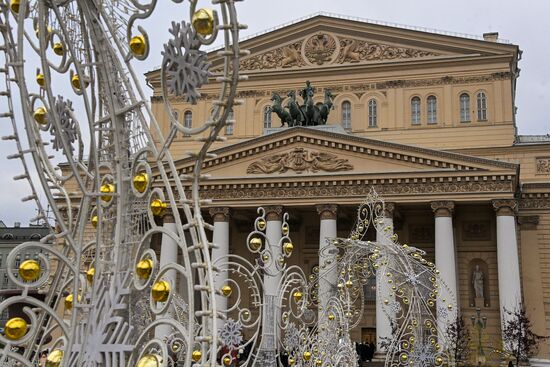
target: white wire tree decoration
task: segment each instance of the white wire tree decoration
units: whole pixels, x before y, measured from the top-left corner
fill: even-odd
[[[8,298],[0,304],[0,311],[22,302],[27,319],[10,318],[1,337],[0,365],[17,364],[34,367],[45,345],[49,347],[48,366],[165,366],[176,364],[215,366],[218,348],[216,295],[222,291],[213,287],[213,272],[207,231],[212,228],[201,216],[202,200],[198,197],[202,163],[212,143],[223,139],[217,135],[225,125],[234,122],[227,119],[234,104],[237,83],[246,77],[239,74],[239,58],[246,52],[238,47],[239,31],[245,27],[238,22],[234,0],[214,0],[211,8],[198,8],[197,0],[173,0],[190,18],[170,26],[171,38],[164,46],[161,70],[163,95],[170,122],[170,132],[164,136],[143,92],[133,64],[149,57],[150,39],[141,22],[152,15],[158,5],[157,0],[0,0],[1,51],[4,65],[0,71],[5,85],[0,95],[4,112],[1,117],[11,120],[14,133],[3,138],[15,142],[17,152],[9,158],[21,160],[24,172],[15,178],[29,180],[32,194],[23,200],[34,200],[39,209],[38,219],[46,217],[43,204],[37,200],[40,185],[51,207],[57,226],[43,241],[23,243],[10,253],[7,266],[11,280],[21,288],[21,295]],[[177,95],[194,104],[200,96],[198,89],[212,77],[203,47],[212,44],[217,39],[223,40],[220,55],[224,62],[223,73],[214,81],[220,86],[213,113],[202,125],[192,128],[182,126],[172,108],[169,97]],[[177,131],[203,142],[202,148],[191,154],[197,159],[192,175],[180,176],[169,150]],[[148,245],[154,235],[169,236],[178,245],[180,261],[162,265]],[[44,255],[15,267],[15,256],[30,248],[39,248]],[[181,224],[170,232],[157,224],[157,217],[168,212]],[[162,325],[172,331],[167,338],[156,338],[153,331]],[[31,296],[31,292],[42,286],[49,291],[43,300]],[[93,226],[94,239],[85,243],[86,231]],[[70,96],[62,96],[63,84],[73,90]],[[168,272],[177,273],[178,286],[167,276]],[[66,163],[61,170],[56,162],[60,156]],[[174,306],[177,315],[165,311]],[[33,179],[31,165],[39,174]]]

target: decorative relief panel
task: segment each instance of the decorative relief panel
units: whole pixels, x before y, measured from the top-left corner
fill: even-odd
[[[463,221],[463,241],[491,241],[490,223],[489,221]]]
[[[341,159],[332,154],[323,152],[311,152],[303,148],[296,148],[287,153],[274,155],[264,158],[249,165],[247,172],[249,174],[259,174],[282,173],[292,170],[298,173],[324,171],[331,172],[351,170],[354,168],[347,159]]]
[[[411,244],[420,243],[434,243],[434,235],[435,229],[433,225],[425,224],[409,224],[409,236]]]
[[[341,51],[336,63],[358,62],[363,60],[370,61],[402,59],[415,58],[431,56],[439,56],[440,54],[432,52],[409,48],[391,46],[391,45],[375,43],[363,40],[349,39],[342,39],[340,42],[340,47]]]
[[[304,66],[305,62],[302,57],[300,50],[301,50],[303,41],[299,41],[268,52],[263,54],[253,56],[240,62],[240,68],[244,70],[259,70],[279,68],[295,67]]]
[[[550,174],[550,157],[539,157],[541,158],[536,158],[536,173],[539,174]]]
[[[308,62],[311,64],[321,65],[327,63],[332,63],[337,56],[339,51],[339,43],[335,36],[324,33],[319,33],[307,39],[303,46],[303,54]]]

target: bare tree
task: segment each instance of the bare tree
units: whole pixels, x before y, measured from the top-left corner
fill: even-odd
[[[529,358],[537,354],[538,350],[539,341],[547,337],[536,335],[531,329],[532,327],[531,322],[527,316],[524,308],[521,306],[513,311],[505,310],[506,314],[509,315],[503,326],[503,345],[505,352],[514,357],[515,359],[516,366],[518,366],[520,362],[528,361]]]
[[[466,326],[462,315],[458,315],[454,322],[449,325],[446,332],[447,334],[448,345],[447,346],[449,354],[452,360],[450,362],[452,366],[457,366],[464,365],[469,358],[470,354],[470,349],[469,345],[471,340],[469,330]]]

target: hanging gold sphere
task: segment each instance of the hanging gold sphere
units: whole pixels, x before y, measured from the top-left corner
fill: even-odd
[[[6,322],[4,329],[4,333],[7,339],[14,340],[18,340],[22,338],[26,335],[28,326],[27,322],[22,318],[17,317],[11,319]]]
[[[90,284],[94,282],[93,281],[95,273],[95,269],[96,268],[92,267],[87,271],[86,276],[87,280]]]
[[[141,172],[134,176],[133,181],[134,188],[140,193],[144,193],[146,189],[148,184],[148,177],[147,173],[143,172]]]
[[[193,361],[197,362],[201,359],[202,355],[202,352],[199,350],[194,350],[192,353],[192,357]]]
[[[40,266],[40,264],[35,260],[25,260],[20,264],[19,269],[19,274],[23,280],[28,281],[33,281],[37,280],[40,276],[41,271]]]
[[[269,261],[269,256],[267,253],[262,256],[262,260],[265,262]]]
[[[101,185],[100,190],[101,193],[104,194],[111,194],[115,192],[115,188],[113,184],[108,183],[106,184]],[[103,195],[102,197],[101,195],[101,200],[108,203],[109,202],[112,200],[112,196],[110,195]]]
[[[47,123],[46,118],[47,114],[47,110],[43,107],[39,107],[34,111],[33,116],[34,120],[39,124],[41,125],[45,125]]]
[[[98,217],[97,215],[93,215],[91,219],[91,223],[94,228],[97,228],[98,222]]]
[[[227,285],[225,285],[220,289],[223,296],[225,297],[229,297],[231,295],[232,291],[232,290],[231,286]]]
[[[131,38],[129,46],[130,46],[130,49],[134,55],[139,56],[144,56],[146,52],[147,48],[147,44],[145,39],[143,35],[139,35]]]
[[[136,367],[160,367],[162,363],[162,357],[158,355],[154,354],[147,354],[140,359],[136,365]]]
[[[53,46],[53,50],[56,55],[61,56],[64,54],[64,47],[62,43],[58,42],[56,42]]]
[[[319,359],[318,358],[315,362],[316,366],[321,366],[322,365],[322,361]]]
[[[290,242],[286,242],[283,247],[283,249],[286,255],[289,256],[292,254],[293,248],[294,248],[292,243]]]
[[[295,359],[291,357],[288,359],[289,365],[291,365],[291,366],[295,364]]]
[[[145,280],[149,278],[152,272],[153,268],[153,263],[152,259],[147,258],[147,259],[140,260],[136,266],[136,273],[139,278]]]
[[[214,15],[212,10],[205,8],[201,8],[194,13],[192,17],[192,24],[196,32],[203,36],[208,36],[212,34],[214,30]]]
[[[332,321],[335,319],[335,315],[333,314],[329,314],[328,317],[329,320]]]
[[[250,241],[249,243],[252,250],[255,251],[259,250],[262,246],[262,242],[261,238],[257,237],[253,237]]]
[[[154,216],[161,216],[167,207],[167,204],[161,200],[159,199],[153,199],[150,204],[151,212],[152,212]]]
[[[302,298],[303,296],[301,292],[297,291],[293,293],[293,295],[295,302],[299,302]]]
[[[307,351],[306,350],[303,354],[303,359],[307,361],[309,361],[310,360],[312,355],[311,352]]]
[[[229,366],[230,365],[232,361],[230,357],[229,356],[225,356],[227,357],[224,357],[223,362],[225,366]]]
[[[346,288],[351,288],[353,285],[353,281],[351,280],[347,280],[345,284]]]
[[[165,302],[168,298],[170,291],[170,285],[167,281],[163,280],[161,280],[154,283],[151,289],[151,294],[153,299],[158,302]]]
[[[282,227],[282,234],[285,236],[289,234],[289,227],[287,223],[285,223]]]
[[[61,364],[63,357],[64,353],[62,350],[58,349],[54,349],[53,351],[49,353],[46,359],[46,363],[45,366],[48,367],[59,367]]]
[[[78,74],[74,74],[72,78],[71,79],[71,83],[74,88],[78,90],[80,90],[82,87],[87,88],[89,82],[85,81],[82,83],[81,84],[80,78]]]
[[[36,79],[37,83],[40,87],[44,87],[45,85],[45,78],[44,74],[40,73],[36,75]]]
[[[20,0],[11,0],[10,5],[10,9],[15,13],[19,13],[20,7]]]
[[[72,293],[65,297],[64,304],[66,309],[70,311],[73,307],[74,299],[74,297]],[[78,296],[79,301],[80,300],[80,296]]]
[[[260,219],[259,219],[257,223],[258,229],[262,231],[265,230],[266,226],[266,221],[262,218]]]

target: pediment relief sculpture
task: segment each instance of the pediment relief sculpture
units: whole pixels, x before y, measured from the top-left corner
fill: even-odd
[[[250,164],[247,170],[247,174],[260,174],[283,173],[291,170],[297,173],[322,171],[331,172],[352,170],[354,168],[347,159],[342,159],[333,154],[316,151],[310,151],[303,148],[296,148],[289,152],[268,156]]]

